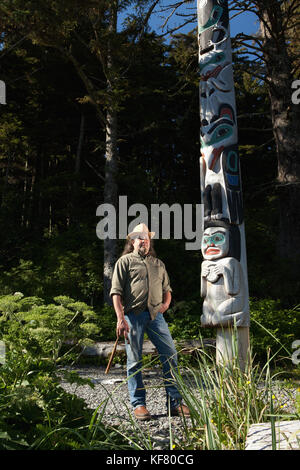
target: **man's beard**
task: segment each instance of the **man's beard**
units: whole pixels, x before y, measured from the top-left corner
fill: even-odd
[[[139,247],[138,252],[140,255],[145,256],[146,256],[149,250],[146,250],[148,249],[144,246],[140,246],[142,247]]]

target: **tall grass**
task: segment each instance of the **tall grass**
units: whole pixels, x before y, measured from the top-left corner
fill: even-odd
[[[261,372],[252,363],[248,365],[247,369],[244,373],[234,359],[230,365],[217,364],[214,357],[203,352],[197,368],[188,368],[182,373],[177,375],[176,379],[184,400],[191,412],[191,426],[186,427],[185,440],[183,444],[177,443],[181,448],[187,446],[192,448],[213,450],[220,449],[243,449],[250,424],[261,422],[266,416],[269,407],[266,401],[266,387],[258,388],[257,384],[262,382]]]
[[[251,424],[271,421],[272,448],[276,449],[275,421],[296,417],[292,415],[282,414],[280,403],[276,403],[273,387],[275,378],[278,374],[271,374],[271,364],[276,354],[268,359],[264,366],[255,365],[250,350],[245,370],[241,369],[236,353],[230,363],[217,363],[214,354],[209,354],[203,348],[198,355],[198,364],[193,368],[187,367],[179,373],[174,373],[174,377],[178,385],[184,400],[191,412],[191,424],[184,427],[186,439],[176,442],[176,436],[172,437],[176,447],[181,449],[188,448],[206,450],[245,450],[246,438]]]
[[[271,374],[271,364],[277,353],[272,356],[268,356],[267,362],[262,366],[255,364],[250,350],[248,360],[244,370],[242,370],[235,354],[232,360],[228,364],[217,363],[215,352],[204,347],[197,350],[196,358],[193,366],[185,366],[173,372],[174,379],[191,414],[191,418],[182,418],[182,430],[180,438],[173,432],[172,419],[169,415],[169,449],[184,450],[244,450],[247,436],[251,424],[271,421],[272,448],[276,450],[275,422],[284,419],[299,417],[295,415],[282,414],[282,409],[275,399],[273,390],[274,380],[277,374]],[[118,413],[118,404],[117,393],[121,384],[98,406],[88,427],[73,430],[69,430],[70,434],[75,433],[80,448],[90,450],[96,449],[153,450],[156,436],[152,436],[146,423],[138,423],[132,416],[131,410],[127,409],[128,418],[120,417],[121,426],[108,427],[104,424],[105,418],[105,407],[110,399],[115,403],[116,417]],[[68,433],[68,429],[63,429],[62,433]],[[102,440],[98,439],[100,429]]]
[[[214,351],[208,352],[206,348],[201,348],[197,353],[196,363],[191,367],[183,367],[180,372],[173,372],[174,378],[185,402],[191,413],[191,419],[182,419],[182,431],[184,438],[173,435],[171,423],[169,427],[170,431],[169,448],[203,450],[244,450],[250,425],[256,423],[271,422],[272,448],[276,450],[275,422],[283,418],[286,419],[296,417],[281,413],[280,403],[276,403],[273,388],[275,379],[278,374],[271,374],[271,364],[277,353],[272,356],[269,355],[267,361],[263,367],[255,363],[250,350],[244,371],[240,366],[236,353],[230,363],[216,363]],[[144,430],[140,427],[137,436],[140,442]],[[151,436],[147,435],[147,448],[151,448]]]

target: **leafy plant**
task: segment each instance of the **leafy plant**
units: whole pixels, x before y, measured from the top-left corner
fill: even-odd
[[[262,368],[255,364],[250,356],[245,372],[240,369],[237,360],[233,359],[232,363],[225,365],[217,362],[213,356],[202,350],[201,354],[202,358],[197,367],[187,367],[179,373],[173,372],[185,402],[189,407],[191,414],[191,425],[185,424],[184,429],[184,438],[179,441],[173,435],[173,440],[177,449],[218,450],[244,450],[247,434],[251,424],[269,421],[292,418],[293,416],[285,414],[279,403],[275,402],[272,389],[275,376],[272,376],[270,369],[271,363],[269,359]]]
[[[23,298],[23,293],[16,293],[13,295],[8,295],[0,297],[0,332],[2,337],[8,348],[13,347],[25,348],[26,352],[37,358],[37,356],[50,358],[57,364],[62,362],[67,355],[70,361],[71,352],[80,348],[91,343],[90,337],[99,333],[100,329],[94,322],[97,318],[96,315],[90,307],[83,302],[76,302],[71,298],[64,296],[58,296],[54,298],[55,303],[51,304],[45,304],[41,298],[35,297],[31,297]],[[62,349],[68,345],[66,354],[61,356]]]
[[[280,300],[264,299],[260,300],[250,299],[250,310],[251,328],[250,326],[252,348],[256,358],[265,361],[267,357],[267,352],[269,349],[274,352],[278,350],[278,346],[281,345],[281,354],[290,359],[292,354],[291,344],[294,340],[300,338],[300,310],[297,308],[282,308]]]
[[[196,339],[202,336],[203,330],[200,324],[201,308],[201,303],[194,300],[190,301],[180,301],[175,303],[173,307],[169,309],[165,315],[168,322],[170,331],[173,337],[178,340],[183,339]],[[211,332],[210,330],[205,330],[205,335],[210,336]]]
[[[5,344],[5,359],[0,369],[0,449],[65,449],[84,448],[87,443],[84,437],[93,418],[94,411],[89,409],[83,399],[66,393],[60,385],[62,379],[81,384],[93,385],[90,380],[81,378],[75,372],[71,372],[59,367],[67,361],[73,360],[82,353],[82,348],[91,342],[90,337],[100,331],[94,321],[96,316],[92,309],[82,302],[77,302],[66,296],[55,297],[53,304],[46,304],[41,297],[24,297],[22,293],[18,292],[13,295],[0,296],[0,335]],[[94,435],[104,448],[108,448],[111,434],[115,437],[113,429],[106,429],[98,420]],[[78,428],[82,430],[82,436],[77,433]]]

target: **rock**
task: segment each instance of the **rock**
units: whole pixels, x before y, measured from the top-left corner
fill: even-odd
[[[276,450],[300,450],[300,420],[296,420],[294,421],[280,421],[275,423],[276,435]],[[272,436],[271,423],[262,423],[251,425],[247,436],[245,450],[272,450]]]
[[[174,341],[179,351],[183,354],[191,354],[196,350],[205,347],[215,347],[215,339],[204,339],[203,343],[199,340],[192,339],[194,340],[186,340]],[[88,346],[84,348],[83,353],[84,356],[99,356],[105,358],[109,357],[114,347],[115,341],[109,341],[105,342],[95,342],[92,346]],[[143,355],[153,355],[157,354],[157,350],[151,342],[150,340],[145,340],[143,346]],[[117,344],[116,354],[125,353],[125,346],[124,342],[119,341],[118,346]]]
[[[101,381],[101,383],[105,385],[105,384],[108,385],[112,385],[116,383],[121,383],[125,380],[116,378],[114,379],[106,379]]]
[[[88,356],[98,356],[106,358],[110,356],[111,352],[112,352],[115,341],[110,341],[106,342],[95,342],[92,346],[88,346],[84,348],[83,353],[83,355]],[[117,346],[117,352],[124,352],[125,354],[125,345],[120,342],[119,342]]]
[[[215,348],[216,342],[217,341],[213,338],[206,338],[208,339],[199,340],[195,339],[187,340],[183,340],[175,341],[178,351],[182,354],[191,354],[196,351],[205,348]]]

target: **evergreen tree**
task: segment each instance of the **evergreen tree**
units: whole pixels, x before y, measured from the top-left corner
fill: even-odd
[[[103,156],[105,160],[103,202],[117,206],[117,190],[116,178],[118,167],[118,140],[117,120],[118,108],[122,102],[124,93],[123,84],[124,64],[122,36],[117,29],[118,13],[131,6],[138,5],[139,17],[128,21],[128,28],[134,31],[133,43],[141,29],[141,21],[144,17],[143,27],[147,21],[150,14],[157,2],[126,0],[103,1],[91,0],[87,2],[66,0],[62,1],[53,1],[50,6],[41,1],[37,2],[33,1],[27,2],[24,10],[22,1],[16,0],[3,2],[0,9],[2,16],[2,29],[6,34],[16,29],[22,34],[27,36],[35,43],[41,46],[55,48],[72,63],[78,75],[84,84],[87,94],[86,98],[95,108],[97,117],[100,125],[105,131],[105,143]],[[111,277],[116,255],[116,240],[104,239],[104,299],[108,303]],[[126,54],[130,56],[130,41],[125,44]],[[150,8],[146,13],[142,7],[150,3]],[[92,65],[88,62],[86,54],[91,61]]]
[[[300,108],[291,99],[293,82],[296,78],[296,71],[299,58],[299,50],[296,52],[289,42],[290,36],[297,27],[297,14],[299,7],[297,0],[268,0],[238,1],[232,0],[231,6],[233,10],[255,12],[260,22],[260,31],[253,37],[242,33],[236,38],[238,44],[245,46],[247,51],[256,56],[259,64],[256,74],[267,83],[270,101],[270,108],[274,138],[276,146],[277,164],[277,188],[279,203],[279,234],[277,251],[282,259],[287,259],[293,266],[295,272],[299,271],[299,260],[294,248],[300,243],[300,227],[299,223],[300,203],[299,181],[300,177],[299,132]]]

